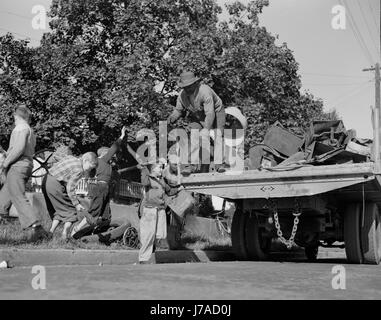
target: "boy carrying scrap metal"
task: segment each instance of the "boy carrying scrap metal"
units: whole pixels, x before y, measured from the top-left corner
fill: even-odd
[[[141,247],[139,255],[139,261],[141,264],[150,263],[155,263],[154,254],[157,242],[156,240],[162,240],[167,239],[170,249],[174,248],[174,244],[177,242],[176,237],[181,231],[181,226],[184,221],[183,217],[188,208],[193,205],[194,201],[193,197],[187,192],[186,192],[181,184],[181,176],[179,160],[180,156],[173,154],[168,155],[169,164],[165,166],[166,160],[161,158],[157,163],[153,158],[145,164],[133,149],[128,145],[128,150],[135,158],[139,164],[138,167],[141,171],[141,181],[145,189],[145,193],[139,208],[140,226],[140,237]],[[167,232],[167,215],[166,211],[167,207],[171,209],[171,223]]]
[[[158,162],[156,158],[151,156],[149,159],[143,160],[128,144],[128,150],[138,163],[138,167],[141,171],[141,182],[144,187],[144,194],[138,210],[138,215],[140,219],[139,224],[139,228],[140,242],[141,246],[139,252],[139,264],[152,264],[156,263],[155,256],[154,254],[157,246],[157,241],[167,238],[167,223],[165,197],[167,186],[162,177],[163,170],[167,160],[161,158]],[[149,145],[151,142],[147,139],[144,144]]]
[[[175,154],[168,154],[168,165],[164,168],[162,176],[166,186],[166,190],[165,200],[170,218],[170,221],[167,234],[168,234],[167,241],[170,249],[178,249],[180,245],[181,234],[185,223],[185,216],[189,209],[193,207],[195,201],[191,194],[185,190],[182,184],[182,174],[180,170],[180,157]]]
[[[166,186],[162,178],[162,174],[164,163],[160,161],[141,166],[142,176],[142,183],[145,188],[145,193],[141,205],[140,230],[140,239],[141,247],[139,253],[139,264],[151,264],[156,262],[154,254],[156,247],[156,240],[166,239],[167,235],[167,227],[165,205],[165,198],[164,200]]]

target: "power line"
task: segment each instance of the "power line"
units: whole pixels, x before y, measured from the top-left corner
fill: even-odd
[[[339,96],[335,98],[334,97],[334,102],[330,103],[330,105],[334,105],[340,103],[341,103],[347,99],[352,97],[358,94],[364,90],[364,89],[368,88],[372,81],[369,81],[365,82],[356,88],[344,93]]]
[[[0,13],[3,13],[19,17],[27,20],[31,20],[32,17],[28,17],[20,14],[8,11],[0,11]]]
[[[378,27],[377,19],[375,15],[375,11],[376,12],[371,4],[371,0],[367,0],[369,1],[366,1],[368,5],[369,9],[371,13],[372,20],[376,28],[376,30],[379,30],[379,25]]]
[[[347,8],[348,14],[349,14],[348,18],[349,22],[350,25],[356,40],[360,46],[360,47],[363,52],[363,53],[370,63],[371,64],[373,64],[373,59],[371,54],[363,38],[361,33],[358,28],[357,24],[351,12],[349,5],[345,4],[345,0],[339,0],[340,4]]]
[[[316,86],[355,86],[360,84],[364,84],[364,82],[358,82],[356,83],[340,83],[342,84],[334,83],[306,83],[303,85]],[[370,80],[365,83],[369,82],[371,82],[374,80]]]
[[[351,75],[333,74],[315,73],[306,73],[302,72],[302,75],[307,75],[323,77],[343,78],[369,78],[366,76]]]
[[[363,37],[351,11],[351,9],[349,5],[345,0],[339,0],[341,4],[345,6],[347,9],[349,15],[348,17],[349,23],[356,39],[356,40],[359,44],[370,64],[373,64],[373,58]]]
[[[358,6],[360,7],[360,11],[362,16],[364,20],[369,33],[369,36],[372,38],[373,33],[372,32],[369,24],[363,9],[363,5],[362,7],[361,2],[357,1]],[[373,40],[372,43],[373,44],[376,51],[379,56],[381,54],[379,49]],[[378,39],[377,35],[376,38],[377,39]]]
[[[5,28],[0,27],[0,31],[1,30],[14,34],[19,36],[24,37],[31,40],[37,41],[39,42],[40,40],[29,36],[24,34],[22,34],[9,30]]]

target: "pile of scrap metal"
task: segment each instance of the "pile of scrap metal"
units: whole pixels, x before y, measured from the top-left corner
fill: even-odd
[[[355,130],[346,130],[341,120],[333,121],[312,121],[309,131],[305,133],[303,137],[294,134],[286,129],[278,122],[271,126],[266,133],[262,143],[251,148],[249,154],[246,165],[250,169],[282,170],[295,169],[303,166],[316,165],[326,165],[350,163],[358,163],[371,161],[373,140],[357,138]]]

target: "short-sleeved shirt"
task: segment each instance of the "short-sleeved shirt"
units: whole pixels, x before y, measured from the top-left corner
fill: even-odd
[[[181,91],[177,99],[176,107],[173,114],[174,118],[178,118],[183,112],[188,112],[189,116],[193,121],[204,122],[203,126],[207,129],[212,129],[215,117],[215,113],[221,111],[223,108],[222,100],[214,91],[214,90],[207,85],[203,84],[200,84],[192,95],[188,96],[184,90]]]
[[[11,135],[9,147],[7,151],[7,155],[3,165],[7,167],[11,166],[33,166],[33,156],[35,152],[36,140],[35,134],[27,122],[19,122],[13,130]]]
[[[84,176],[84,173],[81,160],[73,156],[67,156],[57,163],[53,165],[53,167],[49,170],[49,174],[51,175],[59,181],[66,184],[67,193],[73,204],[74,205],[79,204],[75,191],[76,186],[81,178]]]

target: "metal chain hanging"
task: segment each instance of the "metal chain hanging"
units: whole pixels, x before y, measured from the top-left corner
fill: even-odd
[[[302,213],[301,212],[297,199],[295,197],[295,210],[293,213],[294,218],[294,222],[290,238],[288,240],[284,238],[283,233],[281,230],[281,226],[280,226],[278,214],[275,202],[271,201],[270,204],[270,209],[272,210],[274,218],[275,226],[277,231],[277,235],[281,243],[283,243],[289,249],[291,249],[295,244],[294,240],[298,229],[298,225],[300,221],[299,218]]]

